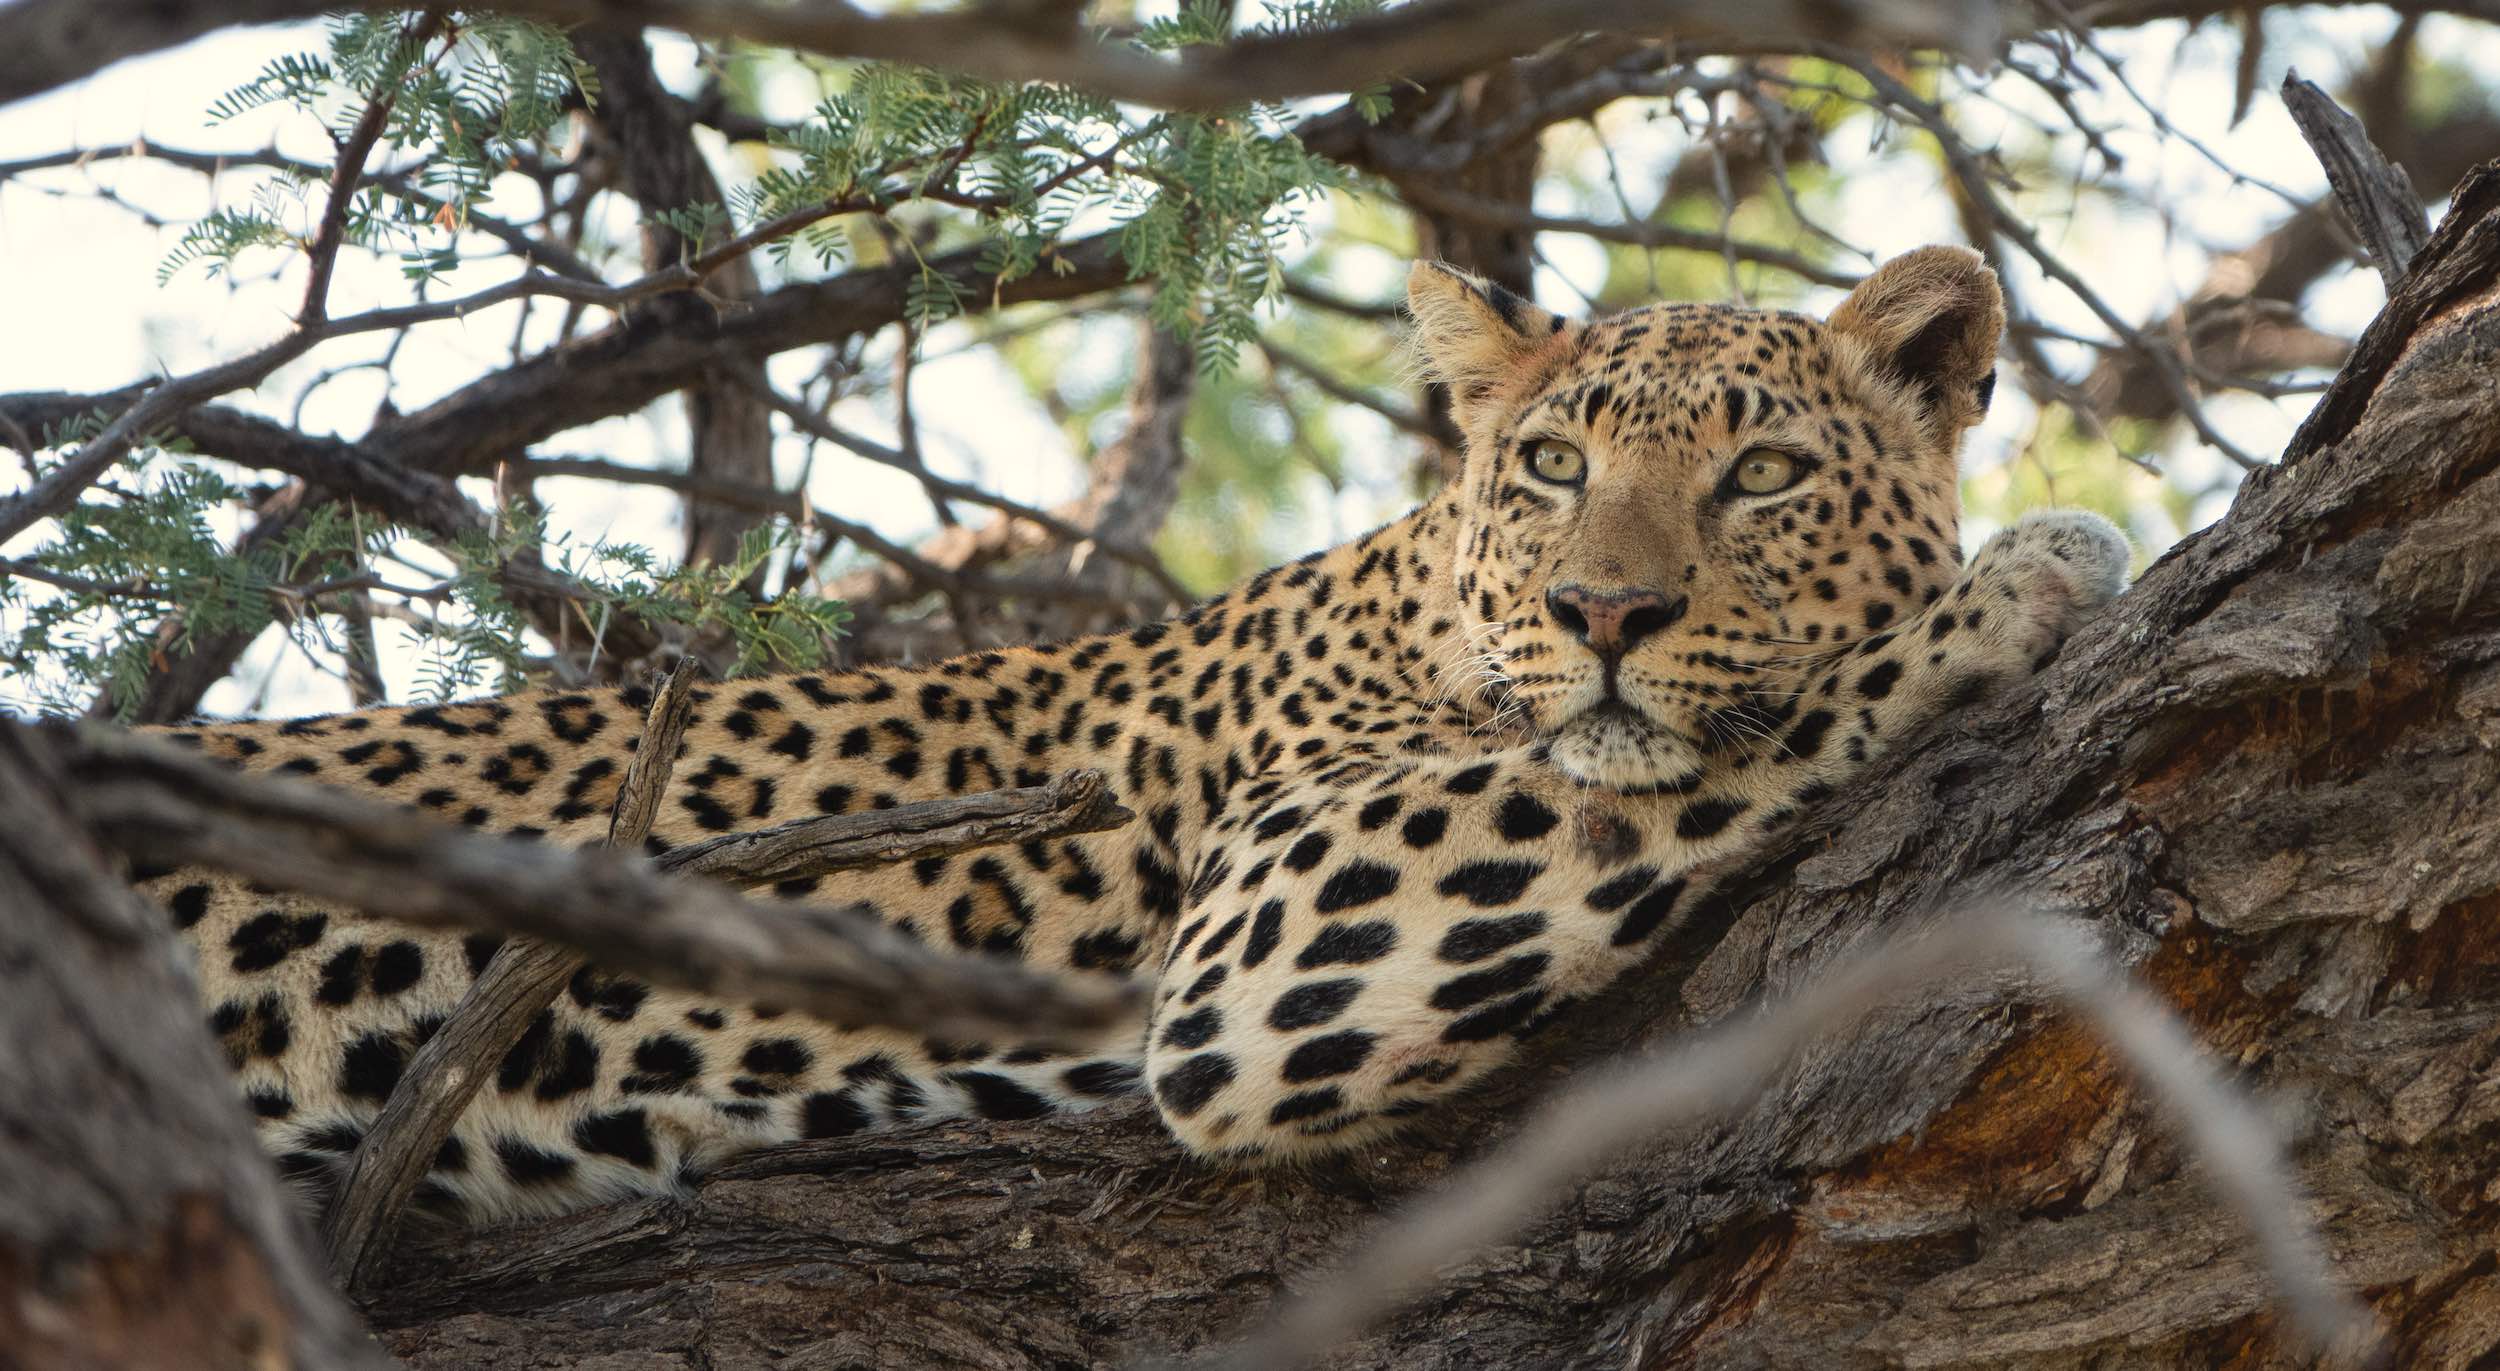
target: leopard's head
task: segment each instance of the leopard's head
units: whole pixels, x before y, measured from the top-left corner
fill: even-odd
[[[1453,578],[1465,640],[1455,671],[1484,692],[1483,708],[1548,740],[1553,761],[1587,784],[1631,791],[1676,787],[1718,752],[1775,745],[1783,701],[1812,662],[1902,621],[1949,585],[1959,566],[1957,449],[1988,406],[2004,309],[1994,274],[1967,249],[1931,246],[1889,261],[1825,319],[1718,305],[1664,304],[1573,322],[1445,265],[1417,264],[1408,283],[1417,346],[1427,374],[1447,384],[1465,444]]]

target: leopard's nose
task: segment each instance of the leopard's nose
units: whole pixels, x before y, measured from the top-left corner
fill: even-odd
[[[1555,620],[1603,658],[1613,661],[1628,653],[1642,641],[1674,625],[1686,615],[1689,598],[1648,589],[1628,588],[1597,590],[1575,584],[1563,584],[1548,590],[1545,600]]]

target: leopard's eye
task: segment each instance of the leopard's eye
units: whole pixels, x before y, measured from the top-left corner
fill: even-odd
[[[1811,469],[1809,464],[1790,454],[1767,448],[1755,448],[1742,453],[1728,480],[1735,491],[1750,495],[1768,495],[1784,490],[1798,483]]]
[[[1547,439],[1537,441],[1529,446],[1528,463],[1530,470],[1541,479],[1558,484],[1578,484],[1584,476],[1586,465],[1584,456],[1578,449],[1557,440]]]

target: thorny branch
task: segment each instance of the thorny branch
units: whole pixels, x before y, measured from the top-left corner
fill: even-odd
[[[339,145],[335,167],[331,176],[326,207],[307,252],[309,274],[304,300],[297,317],[301,326],[317,326],[327,317],[329,290],[339,252],[344,243],[351,203],[367,161],[379,141],[407,75],[405,71],[394,72],[385,88],[366,93],[365,106],[353,127]],[[444,11],[422,13],[404,39],[412,61],[424,66],[440,60],[445,48],[426,58],[422,50],[445,31],[449,21]]]

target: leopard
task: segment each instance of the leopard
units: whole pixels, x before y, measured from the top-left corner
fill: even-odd
[[[1064,642],[974,652],[942,661],[730,679],[700,686],[649,847],[660,852],[727,832],[1042,782],[1067,767],[1097,767],[1132,817],[1118,827],[776,886],[779,900],[856,905],[925,944],[1146,986],[1143,1023],[1099,1041],[964,1041],[815,1019],[583,969],[535,1019],[456,1121],[418,1194],[426,1211],[466,1225],[560,1213],[624,1196],[669,1193],[749,1149],[957,1118],[1029,1121],[1143,1095],[1185,1152],[1218,1165],[1289,1166],[1364,1148],[1457,1099],[1690,921],[1717,871],[1759,853],[1878,757],[2037,670],[2124,584],[2130,545],[2106,519],[2074,510],[2027,514],[1963,558],[1958,464],[1965,434],[1989,409],[2005,312],[1997,279],[1976,252],[1929,246],[1882,263],[1826,315],[1674,300],[1573,319],[1452,266],[1418,262],[1407,284],[1413,348],[1462,439],[1458,472],[1395,522],[1259,574],[1164,621]],[[502,945],[492,934],[419,929],[201,869],[141,874],[188,949],[206,1017],[268,1152],[300,1184],[333,1183],[421,1046]],[[405,808],[409,819],[577,845],[602,839],[652,691],[627,685],[168,729],[165,736],[239,769],[349,789]]]

